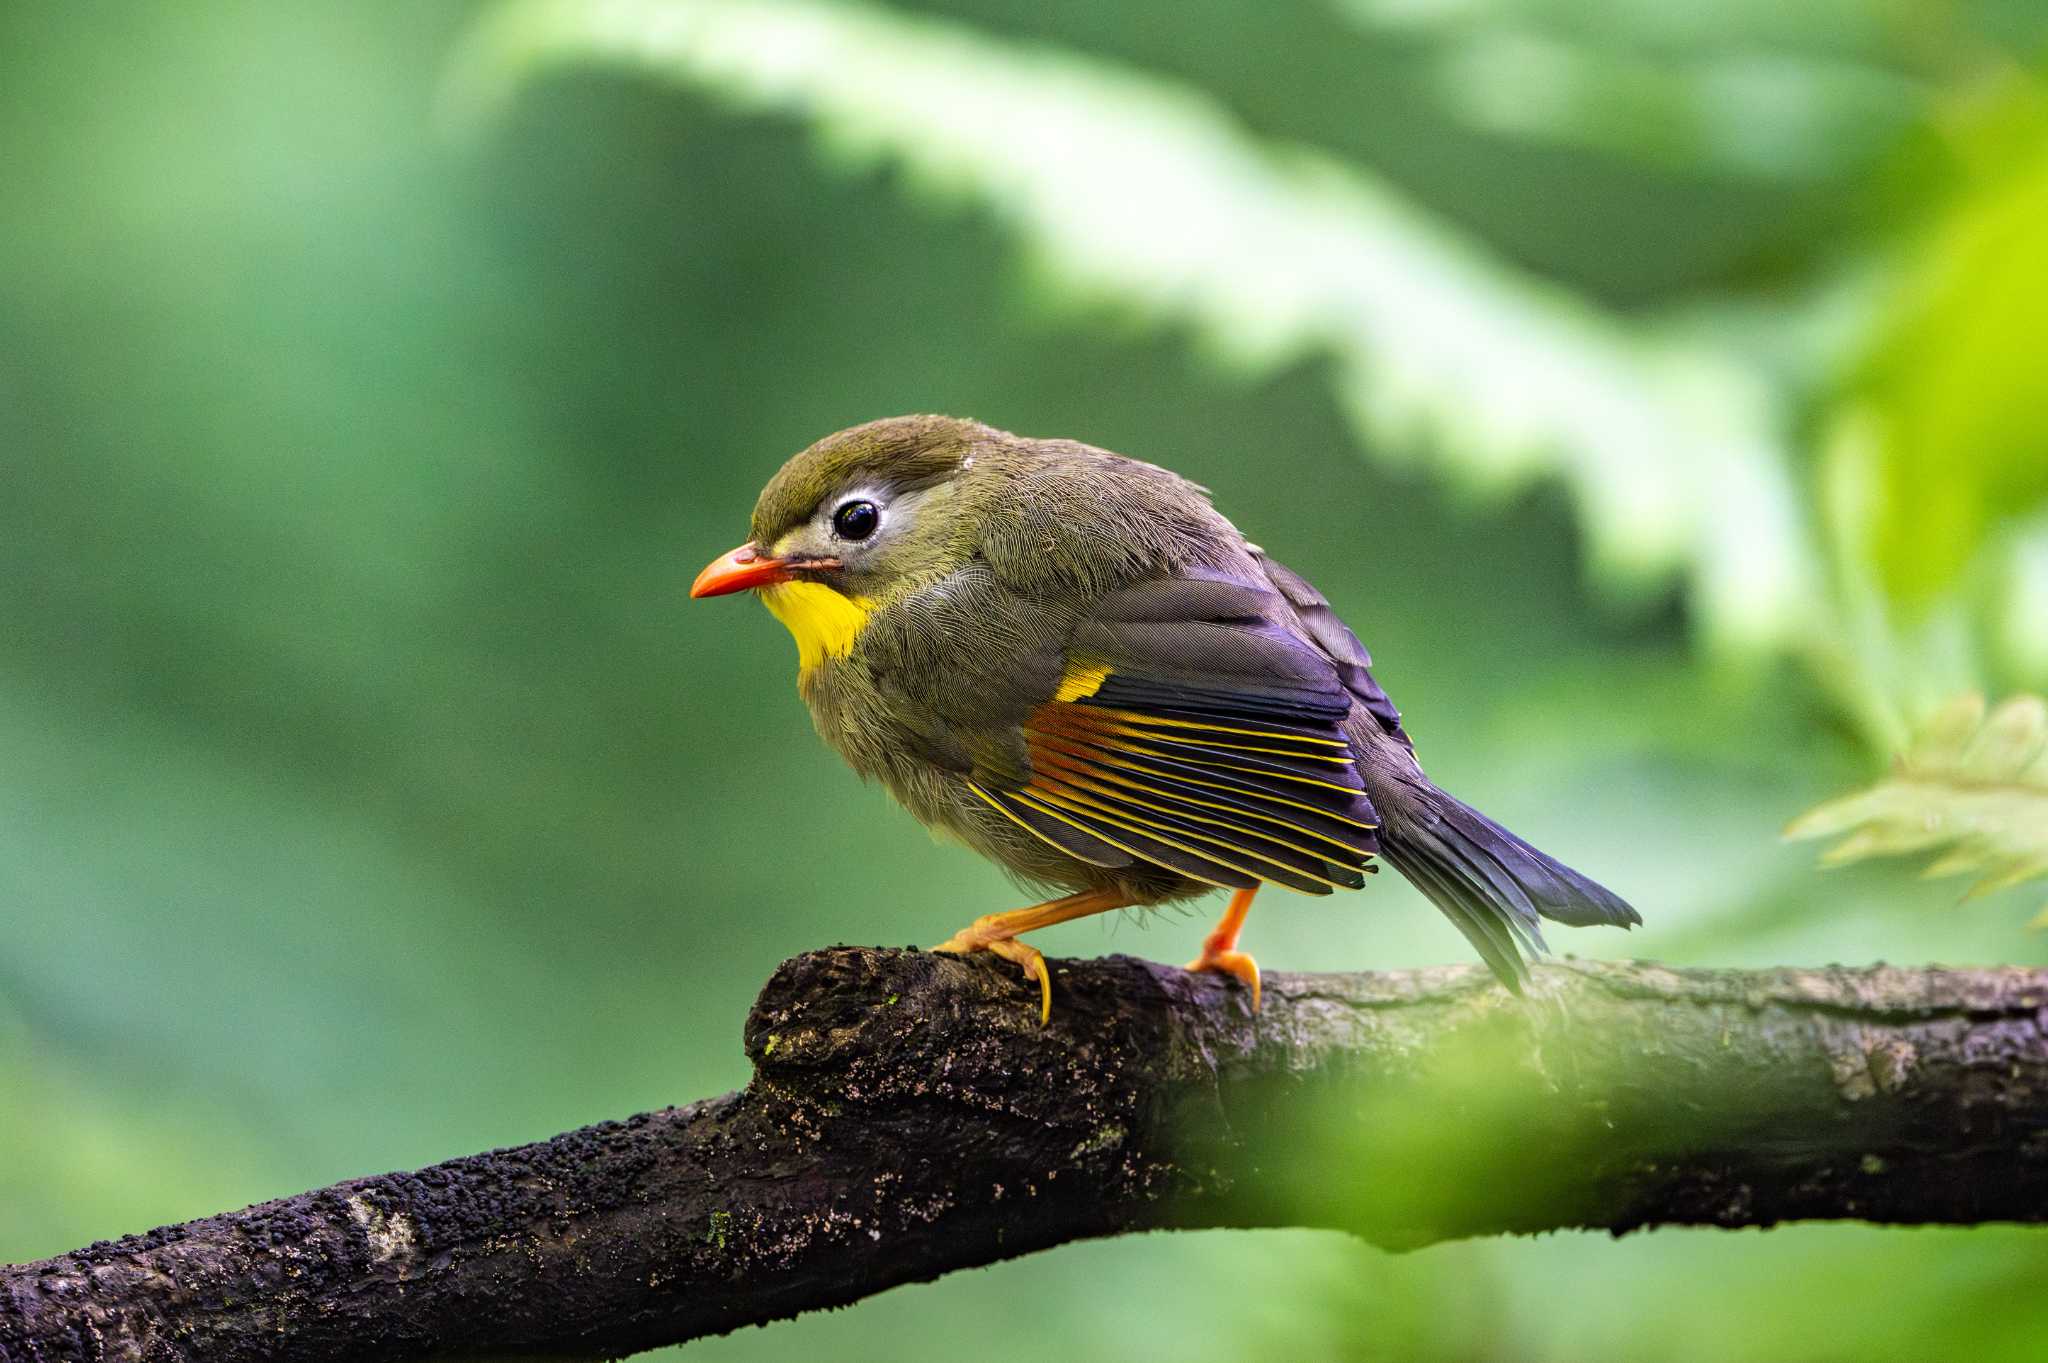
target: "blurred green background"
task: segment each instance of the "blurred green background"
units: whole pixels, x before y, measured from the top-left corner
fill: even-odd
[[[1699,964],[2048,961],[2026,890],[1974,901],[1882,861],[1825,876],[1777,830],[1815,802],[1873,778],[1918,722],[1957,691],[2024,692],[2048,684],[2048,456],[2037,392],[2048,335],[2048,11],[2034,1],[1218,0],[946,0],[873,6],[637,3],[5,6],[0,25],[0,1260],[24,1259],[356,1175],[421,1164],[739,1086],[744,1010],[779,959],[824,943],[927,943],[1017,896],[990,866],[933,842],[815,742],[793,688],[793,648],[764,611],[685,599],[696,569],[741,538],[755,491],[786,455],[837,427],[896,411],[941,410],[1163,461],[1205,484],[1245,531],[1320,584],[1369,644],[1437,779],[1642,907],[1637,934],[1558,933],[1561,948]],[[1155,1236],[1078,1246],[697,1347],[692,1358],[1854,1359],[2038,1358],[2048,1242],[2035,1233],[1801,1228],[1450,1244],[1399,1258],[1310,1232]],[[1407,885],[1384,875],[1362,896],[1266,903],[1247,939],[1268,969],[1355,969],[1465,959],[1465,945]],[[1186,958],[1200,921],[1057,928],[1049,950]]]

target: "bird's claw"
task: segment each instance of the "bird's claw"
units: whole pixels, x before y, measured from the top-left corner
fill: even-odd
[[[1027,980],[1036,979],[1040,992],[1040,1026],[1049,1024],[1052,996],[1050,972],[1042,952],[1016,939],[999,939],[988,944],[987,949],[1021,967]]]
[[[1217,973],[1233,977],[1248,987],[1251,993],[1251,1006],[1254,1013],[1259,1010],[1261,1002],[1261,981],[1259,968],[1256,961],[1250,954],[1232,949],[1216,951],[1206,950],[1202,956],[1188,963],[1185,969],[1191,972]]]
[[[988,934],[980,930],[987,920],[979,920],[975,924],[934,947],[933,951],[965,955],[980,951],[987,951],[1019,965],[1027,981],[1036,979],[1040,992],[1040,1026],[1049,1024],[1052,996],[1050,972],[1042,952],[1012,936]]]

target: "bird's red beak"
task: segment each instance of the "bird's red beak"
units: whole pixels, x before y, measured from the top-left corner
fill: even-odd
[[[728,594],[790,580],[792,575],[785,561],[759,551],[749,542],[714,560],[702,570],[693,583],[690,594],[693,599]]]

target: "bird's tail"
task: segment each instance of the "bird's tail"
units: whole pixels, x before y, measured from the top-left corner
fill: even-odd
[[[1544,918],[1574,926],[1608,924],[1627,928],[1642,921],[1638,912],[1613,892],[1546,855],[1490,819],[1427,782],[1401,780],[1394,791],[1372,791],[1384,823],[1379,835],[1383,856],[1434,903],[1471,942],[1502,983],[1518,994],[1528,974],[1525,956],[1546,950],[1538,924]]]

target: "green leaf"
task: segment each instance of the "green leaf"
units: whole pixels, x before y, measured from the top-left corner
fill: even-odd
[[[1419,35],[1525,29],[1664,55],[1695,55],[1743,49],[1903,61],[1911,52],[1912,29],[1902,31],[1882,0],[1811,0],[1792,6],[1777,0],[1726,0],[1711,6],[1674,6],[1666,0],[1331,0],[1335,8],[1367,27]]]
[[[1972,693],[1959,697],[1938,713],[1887,778],[1868,789],[1819,806],[1791,823],[1784,836],[1797,840],[1842,837],[1822,858],[1823,865],[1834,866],[1872,857],[1939,853],[1926,869],[1928,877],[1968,874],[1979,877],[1969,897],[1991,893],[2048,875],[2048,703],[2030,694],[2008,699],[1987,717],[1983,696]]]
[[[1543,477],[1561,481],[1577,505],[1593,567],[1612,588],[1640,592],[1678,575],[1691,585],[1696,621],[1708,643],[1748,652],[1788,646],[1812,631],[1816,576],[1771,394],[1750,370],[1690,335],[1633,324],[1516,269],[1356,165],[1255,138],[1200,92],[1082,56],[884,11],[804,3],[514,0],[488,12],[451,72],[445,108],[464,127],[489,119],[535,77],[558,67],[596,64],[656,74],[742,110],[802,118],[839,164],[892,163],[921,198],[979,206],[1010,226],[1048,294],[1074,307],[1107,305],[1158,327],[1187,327],[1218,360],[1253,375],[1320,354],[1365,450],[1378,459],[1421,459],[1455,481],[1503,495]]]
[[[1955,589],[1995,535],[2048,500],[2048,424],[2040,419],[2043,356],[2048,354],[2048,88],[2023,81],[1956,133],[1950,149],[1976,170],[1915,254],[1849,407],[1870,423],[1879,451],[1879,480],[1869,518],[1871,541],[1887,596],[1916,614]]]
[[[2048,517],[2014,536],[1999,625],[2006,666],[2014,676],[2048,678]]]
[[[1443,106],[1472,126],[1497,135],[1611,153],[1680,174],[1714,174],[1799,183],[1844,176],[1867,166],[1906,132],[1919,109],[1917,89],[1900,77],[1856,65],[1758,51],[1681,60],[1651,58],[1597,44],[1577,44],[1532,32],[1494,30],[1472,35],[1436,60],[1433,83]]]

